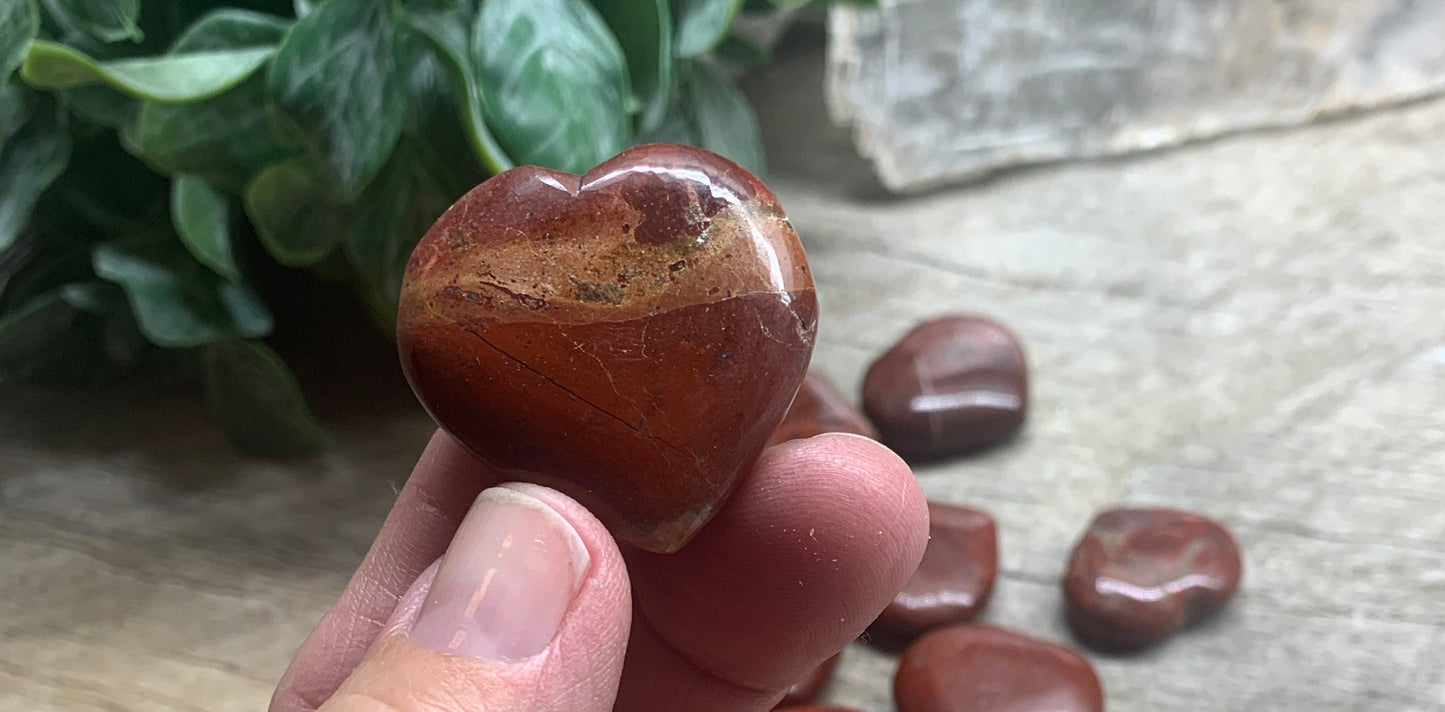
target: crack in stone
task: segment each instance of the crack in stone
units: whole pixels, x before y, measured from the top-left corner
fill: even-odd
[[[482,335],[471,328],[458,323],[463,330],[481,341],[489,347],[573,397],[599,412],[618,422],[631,431],[650,440],[660,443],[681,455],[690,459],[696,458],[679,447],[652,433],[644,431],[626,420],[577,393],[531,365],[495,345]]]

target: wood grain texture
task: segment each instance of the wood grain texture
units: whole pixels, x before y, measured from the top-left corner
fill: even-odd
[[[1093,656],[1114,712],[1221,710],[1445,710],[1445,469],[1445,171],[1445,104],[1436,101],[1377,116],[1283,133],[1241,137],[1126,161],[1028,172],[970,189],[877,204],[788,173],[772,182],[809,249],[822,304],[816,365],[852,394],[868,361],[916,320],[945,310],[983,311],[1015,327],[1028,349],[1034,375],[1034,407],[1021,439],[1002,449],[918,471],[930,496],[986,508],[998,518],[1003,570],[984,620],[1067,642],[1058,583],[1069,548],[1096,509],[1117,502],[1166,504],[1204,511],[1231,525],[1245,547],[1243,591],[1220,616],[1148,653],[1128,658]],[[317,463],[287,467],[234,455],[185,396],[52,395],[6,386],[0,397],[0,710],[260,710],[289,657],[357,564],[432,428],[419,411],[404,409],[329,419],[336,446]],[[829,701],[886,712],[894,658],[855,644],[844,656]]]
[[[1003,571],[985,620],[1067,642],[1058,582],[1070,547],[1096,510],[1116,502],[1173,505],[1205,511],[1229,523],[1243,542],[1246,574],[1242,593],[1220,616],[1150,652],[1128,658],[1091,655],[1104,681],[1111,710],[1445,709],[1445,617],[1445,251],[1445,233],[1438,227],[1445,181],[1431,157],[1445,150],[1445,104],[1431,103],[1362,120],[1234,139],[1123,162],[1057,168],[902,202],[841,203],[825,192],[784,183],[778,190],[809,250],[821,296],[818,365],[840,384],[858,384],[868,361],[918,320],[944,310],[983,311],[1013,326],[1026,342],[1033,369],[1033,409],[1020,441],[981,456],[917,470],[929,496],[986,508],[998,518]],[[896,660],[857,645],[844,658],[831,699],[871,710],[891,710],[887,682]]]

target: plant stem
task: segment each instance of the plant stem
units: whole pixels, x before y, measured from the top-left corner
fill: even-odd
[[[466,114],[463,123],[470,143],[487,171],[492,174],[498,174],[515,166],[488,130],[482,110],[482,98],[478,89],[468,86],[462,88]]]

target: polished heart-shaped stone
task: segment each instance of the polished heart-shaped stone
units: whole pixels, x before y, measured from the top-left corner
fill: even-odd
[[[514,168],[485,181],[451,206],[420,241],[407,265],[396,332],[403,369],[420,399],[441,426],[505,477],[553,486],[584,503],[622,540],[659,553],[678,550],[711,518],[753,464],[789,406],[809,364],[816,330],[816,295],[801,244],[772,192],[746,170],[715,154],[689,147],[660,144],[632,148],[581,176],[535,167]]]

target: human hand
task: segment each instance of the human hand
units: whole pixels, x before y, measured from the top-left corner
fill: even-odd
[[[370,550],[339,599],[299,650],[272,698],[270,712],[646,712],[761,712],[771,709],[788,686],[857,637],[902,587],[917,566],[928,538],[924,496],[907,466],[883,446],[861,437],[830,434],[771,447],[715,519],[682,551],[665,556],[619,546],[596,519],[572,499],[536,484],[501,484],[501,479],[443,432],[430,442]]]

